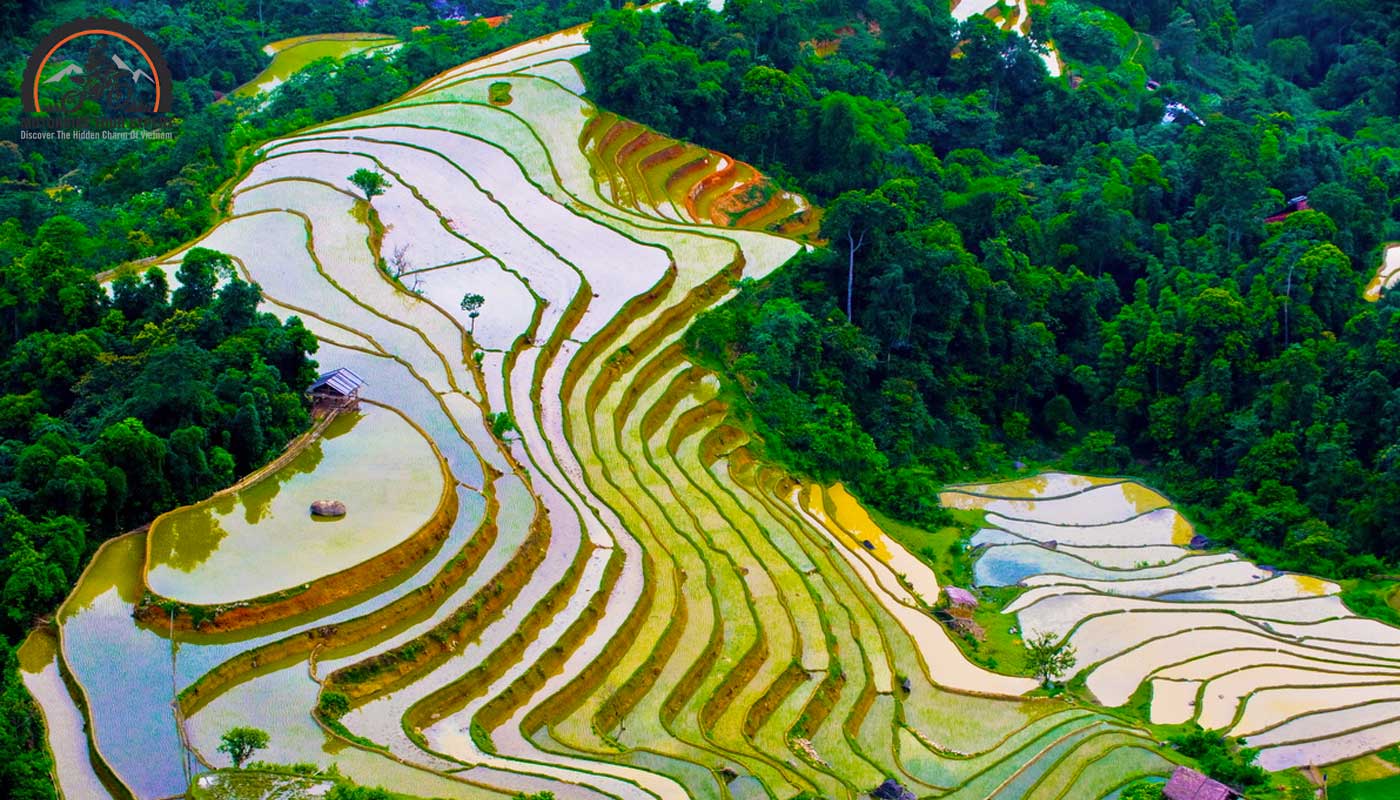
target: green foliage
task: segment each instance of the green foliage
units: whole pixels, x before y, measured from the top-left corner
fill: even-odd
[[[510,414],[504,411],[500,411],[490,415],[490,423],[492,434],[499,439],[509,432],[518,430],[517,426]]]
[[[1192,729],[1186,733],[1168,738],[1169,743],[1185,756],[1195,759],[1200,765],[1202,770],[1212,778],[1233,786],[1247,788],[1265,784],[1269,774],[1254,764],[1259,750],[1244,746],[1243,740],[1229,740],[1216,731],[1206,731],[1193,724]]]
[[[89,276],[64,262],[60,255],[41,248],[17,262],[0,265],[0,282],[31,287],[56,270],[68,280],[66,309],[50,308],[42,294],[25,294],[10,309],[16,323],[0,327],[0,411],[0,592],[5,604],[4,630],[13,634],[32,619],[52,610],[96,547],[110,535],[177,505],[197,500],[267,461],[310,422],[300,390],[314,378],[314,338],[295,317],[285,323],[257,310],[260,290],[236,277],[229,256],[203,248],[190,249],[178,271],[182,286],[169,298],[165,274],[157,269],[116,279],[109,299]]]
[[[460,308],[468,314],[470,321],[470,331],[474,334],[474,326],[476,319],[480,316],[481,310],[485,302],[484,296],[474,293],[466,293],[460,301]]]
[[[323,690],[318,701],[317,711],[326,720],[338,720],[350,711],[350,700],[344,693],[331,690]]]
[[[1084,436],[1080,443],[1069,451],[1066,458],[1072,468],[1083,472],[1103,474],[1116,474],[1127,468],[1130,457],[1128,449],[1118,444],[1112,431],[1092,431]]]
[[[246,764],[246,769],[253,771],[281,772],[308,777],[330,774],[338,774],[335,764],[325,770],[316,764],[309,762],[300,762],[289,764],[283,764],[260,761],[253,761]]]
[[[230,729],[221,735],[218,751],[227,754],[232,761],[235,768],[241,768],[243,764],[255,751],[266,748],[269,743],[269,735],[265,731],[255,728],[238,726]]]
[[[265,4],[256,8],[241,2],[115,4],[89,0],[62,3],[25,3],[4,15],[8,58],[16,76],[31,48],[58,23],[89,16],[110,16],[125,20],[156,37],[172,73],[172,107],[179,120],[173,140],[106,140],[98,147],[83,141],[31,141],[0,156],[0,219],[15,222],[0,238],[0,263],[25,245],[6,238],[31,234],[58,214],[68,215],[85,234],[67,250],[72,260],[86,271],[165,252],[205,231],[216,216],[208,197],[239,170],[247,148],[290,131],[389,101],[427,78],[480,55],[581,22],[605,5],[601,0],[562,0],[506,6],[493,1],[476,10],[486,14],[511,14],[510,24],[493,28],[483,22],[467,25],[433,19],[445,10],[409,0]],[[330,31],[378,31],[398,37],[403,43],[393,52],[366,53],[337,62],[326,58],[300,70],[268,96],[215,98],[252,79],[271,59],[261,48],[270,41]],[[16,131],[21,105],[13,102],[0,107],[0,129]],[[67,186],[80,191],[45,191]]]
[[[460,303],[460,308],[474,318],[478,315],[479,311],[484,304],[485,300],[484,296],[474,293],[467,293],[463,297]]]
[[[1027,666],[1043,686],[1049,686],[1075,666],[1077,660],[1075,650],[1071,645],[1059,642],[1053,634],[1047,632],[1028,636],[1025,641],[1026,654],[1025,658]]]
[[[359,168],[348,178],[365,196],[366,200],[372,200],[376,196],[383,194],[391,185],[380,172],[366,168]]]
[[[87,249],[88,235],[67,231],[81,238],[62,252],[45,243],[14,261],[0,261],[0,287],[20,290],[10,295],[0,292],[0,463],[0,637],[16,637],[33,621],[53,612],[95,550],[107,538],[172,507],[199,500],[268,460],[310,422],[300,390],[314,378],[315,339],[295,317],[284,323],[258,310],[259,289],[236,278],[228,256],[201,247],[190,250],[179,269],[181,288],[170,298],[165,274],[160,269],[118,277],[108,298],[89,274],[68,258]],[[5,666],[6,689],[0,708],[10,718],[0,739],[0,796],[51,797],[45,750],[26,739],[33,728],[20,721],[33,713],[12,666]],[[47,286],[57,276],[65,285]]]
[[[1346,606],[1355,613],[1400,627],[1400,613],[1392,603],[1396,589],[1395,583],[1387,581],[1383,582],[1367,580],[1346,581],[1341,594],[1341,598]]]
[[[1393,775],[1388,777],[1373,780],[1350,783],[1329,787],[1328,797],[1337,800],[1388,800],[1400,793],[1400,775]]]
[[[340,720],[323,720],[326,727],[341,738],[367,748],[388,752],[388,746],[351,732]]]
[[[492,753],[496,752],[489,732],[474,719],[470,726],[470,735],[474,744],[483,752],[488,753]]]
[[[1124,788],[1119,796],[1121,800],[1160,800],[1164,799],[1163,784],[1150,782],[1139,782]]]
[[[1399,368],[1393,345],[1400,307],[1394,299],[1368,305],[1359,292],[1378,264],[1379,242],[1400,237],[1400,107],[1378,76],[1397,74],[1394,51],[1383,46],[1400,28],[1400,14],[1330,6],[1317,30],[1307,21],[1319,3],[1183,6],[1166,0],[1068,1],[1033,10],[1033,36],[1056,38],[1080,81],[1047,80],[1033,43],[975,16],[947,37],[923,36],[919,62],[901,24],[844,37],[836,54],[819,55],[807,43],[859,18],[913,20],[911,31],[953,31],[945,11],[910,0],[887,0],[858,8],[841,3],[749,4],[715,13],[697,2],[670,4],[660,12],[606,11],[587,33],[594,47],[579,61],[592,96],[607,107],[746,160],[822,203],[827,247],[803,253],[762,284],[743,283],[736,299],[703,315],[685,335],[691,354],[726,375],[725,396],[771,457],[809,478],[849,482],[870,504],[920,523],[939,512],[928,498],[942,481],[1007,470],[1013,458],[1099,473],[1141,473],[1186,505],[1209,536],[1283,568],[1347,574],[1358,554],[1400,559]],[[1167,102],[1188,104],[1206,125],[1162,124]],[[1266,225],[1289,197],[1306,193],[1313,207]],[[958,42],[960,58],[949,58],[941,42]]]
[[[114,16],[154,35],[171,67],[175,132],[173,140],[39,141],[0,148],[0,414],[0,590],[4,593],[0,639],[52,610],[102,540],[177,504],[196,501],[262,463],[309,423],[299,391],[312,379],[314,340],[295,319],[282,326],[256,311],[258,289],[232,279],[231,260],[199,247],[188,252],[174,299],[164,272],[128,273],[114,280],[109,300],[90,276],[98,270],[169,251],[207,230],[218,213],[210,195],[249,164],[250,148],[287,132],[388,101],[425,79],[474,57],[583,21],[603,4],[597,0],[576,0],[479,9],[512,16],[508,26],[432,21],[433,11],[408,0],[273,4],[213,3],[116,4],[79,0],[62,3],[24,3],[0,18],[13,75],[38,39],[59,23],[87,16]],[[395,52],[311,64],[266,97],[215,99],[256,75],[268,63],[261,47],[271,40],[335,30],[383,31],[405,41]],[[0,797],[52,798],[47,755],[33,733],[33,709],[9,665],[0,711],[9,723],[0,734]],[[21,105],[0,104],[0,129],[17,130]]]
[[[16,652],[4,637],[0,635],[0,757],[0,796],[25,800],[56,800],[56,791],[50,776],[51,766],[44,740],[44,725],[37,706],[22,684]]]
[[[326,795],[327,800],[394,800],[394,795],[381,787],[370,788],[343,783],[338,783]]]

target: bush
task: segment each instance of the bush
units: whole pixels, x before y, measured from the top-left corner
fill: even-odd
[[[1205,773],[1216,780],[1238,787],[1246,788],[1261,785],[1267,780],[1268,774],[1254,763],[1259,750],[1242,746],[1243,740],[1231,741],[1217,732],[1204,730],[1198,725],[1193,725],[1193,730],[1183,735],[1171,737],[1168,742],[1183,754],[1197,760]]]
[[[394,796],[383,788],[377,787],[372,788],[345,784],[337,784],[326,796],[328,800],[394,800]]]
[[[495,413],[491,417],[491,430],[494,436],[500,438],[509,432],[518,430],[516,425],[513,419],[509,413],[504,411]]]
[[[339,720],[350,710],[349,697],[343,693],[336,691],[323,691],[318,704],[318,713],[326,720]]]
[[[1120,795],[1120,800],[1163,800],[1164,796],[1162,784],[1142,782],[1126,787]]]

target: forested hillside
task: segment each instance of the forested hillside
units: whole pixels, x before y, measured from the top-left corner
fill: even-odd
[[[556,201],[595,179],[603,219],[626,205],[602,190],[603,113],[568,136],[547,101],[583,91],[573,68],[522,74],[478,99],[480,75],[422,90],[444,109],[390,109],[389,119],[423,117],[509,155],[488,178],[513,178],[520,153],[544,153],[507,198],[514,209],[559,212],[473,232],[485,202],[454,218],[427,203],[424,227],[412,227],[413,202],[380,200],[417,245],[439,236],[509,240],[498,250],[540,269],[536,288],[465,284],[492,296],[476,341],[481,294],[464,323],[391,284],[370,221],[374,196],[286,195],[334,224],[353,199],[356,227],[339,238],[375,250],[357,288],[322,290],[320,270],[297,273],[312,302],[377,288],[379,321],[354,318],[374,304],[357,296],[338,335],[419,325],[451,344],[431,400],[495,380],[479,407],[492,412],[476,443],[534,449],[543,481],[571,486],[562,414],[538,408],[564,400],[575,434],[603,395],[561,392],[547,359],[586,346],[581,361],[647,390],[597,415],[653,434],[672,423],[691,477],[721,456],[767,491],[746,445],[803,480],[751,506],[779,520],[820,520],[834,480],[890,515],[935,529],[949,519],[936,494],[949,481],[1009,474],[1027,464],[1139,477],[1165,489],[1208,537],[1277,566],[1349,578],[1387,574],[1400,556],[1400,291],[1369,303],[1362,293],[1400,227],[1400,5],[1339,0],[1055,0],[1030,7],[1029,37],[941,0],[734,0],[719,12],[696,0],[641,11],[598,0],[463,4],[388,0],[208,3],[22,3],[2,21],[0,121],[15,130],[21,69],[32,45],[57,24],[82,15],[119,15],[159,41],[174,74],[175,138],[163,142],[0,142],[0,797],[53,798],[42,720],[18,680],[14,644],[52,613],[102,542],[174,506],[202,498],[269,460],[310,422],[301,390],[315,374],[316,337],[298,320],[259,312],[260,290],[228,255],[195,246],[170,275],[144,267],[234,216],[232,185],[269,209],[250,179],[298,161],[255,153],[260,144],[401,97],[433,76],[509,45],[593,19],[576,63],[613,130],[638,130],[625,116],[717,151],[702,166],[742,159],[766,176],[752,207],[763,211],[779,185],[802,225],[821,218],[821,247],[770,237],[802,253],[769,276],[791,250],[744,251],[697,282],[642,284],[643,266],[663,270],[661,243],[705,254],[691,221],[667,218],[656,244],[615,236],[618,249],[595,258],[569,217],[588,203]],[[695,693],[695,740],[752,743],[748,715],[781,717],[752,679],[759,661],[786,693],[825,670],[821,697],[877,695],[890,720],[941,702],[905,643],[946,643],[942,627],[915,613],[937,636],[897,638],[880,679],[799,663],[758,622],[791,614],[797,638],[822,630],[847,589],[809,600],[806,572],[771,550],[780,586],[754,606],[754,649],[742,651],[749,575],[767,574],[740,552],[780,525],[755,524],[722,540],[728,564],[667,562],[666,580],[645,582],[632,550],[627,581],[600,561],[581,575],[586,539],[560,521],[559,548],[504,583],[549,611],[584,579],[634,592],[624,611],[690,578],[728,598],[712,651],[683,603],[655,606],[643,637],[613,626],[629,657],[652,665],[651,642],[683,642],[714,683],[657,682]],[[398,49],[311,64],[267,96],[229,96],[267,65],[266,42],[335,30],[389,34]],[[659,297],[682,308],[654,329],[672,333],[746,267],[760,275],[684,333],[689,355],[721,374],[719,396],[686,411],[713,383],[673,348],[639,371],[632,343],[601,309],[660,315]],[[454,633],[428,633],[334,674],[349,687],[360,670],[424,657],[424,640],[456,655],[487,601],[485,586],[456,610]],[[793,706],[794,720],[768,747],[844,748],[855,734]],[[607,764],[628,712],[611,706],[622,682],[609,682],[574,733],[607,739]],[[492,737],[469,712],[462,747],[491,758],[537,745]],[[521,488],[498,522],[523,543],[550,531],[529,518],[530,493]],[[498,626],[514,643],[544,641],[544,621],[521,603]],[[420,732],[400,710],[339,723],[338,736],[371,719],[400,746]],[[421,331],[386,341],[385,360],[439,352]],[[507,653],[478,684],[514,692],[510,670],[535,663]],[[549,281],[570,246],[579,246],[579,294]],[[670,735],[679,693],[636,716]],[[600,318],[598,344],[567,337],[583,309]],[[726,774],[703,748],[681,752],[709,781]],[[1363,612],[1399,620],[1376,593],[1347,596]],[[688,483],[674,517],[690,516],[708,493]],[[171,712],[164,682],[158,702],[136,702],[149,721]],[[608,490],[643,499],[656,484],[640,479]],[[567,629],[577,640],[602,649],[591,622]],[[824,665],[840,625],[811,648]],[[692,146],[638,137],[654,154]],[[556,180],[557,194],[535,203],[536,182]],[[511,15],[508,24],[463,23],[475,15]],[[94,276],[127,264],[105,291]],[[351,169],[316,176],[320,192]],[[484,474],[517,478],[503,459]],[[869,620],[872,639],[900,628]],[[1052,43],[1065,74],[1046,71]],[[443,203],[466,195],[432,183]]]
[[[510,25],[459,24],[460,9],[451,4],[382,0],[371,3],[304,1],[256,4],[234,0],[194,3],[59,3],[42,1],[22,3],[20,11],[0,21],[7,34],[0,45],[7,85],[0,93],[0,129],[15,135],[21,110],[18,87],[29,50],[55,25],[84,16],[116,16],[147,32],[161,48],[172,73],[175,138],[164,141],[32,141],[0,145],[0,250],[6,260],[23,251],[40,224],[59,212],[74,219],[103,246],[74,254],[78,266],[93,269],[164,252],[204,232],[217,216],[208,199],[218,186],[234,175],[248,146],[296,129],[385,102],[423,80],[471,58],[584,20],[606,3],[587,0],[531,3],[522,8],[486,2],[476,12],[513,14]],[[339,63],[324,59],[299,72],[271,98],[224,96],[254,77],[270,60],[262,46],[287,37],[339,31],[367,31],[396,36],[405,42],[395,52],[366,54]]]
[[[40,227],[35,248],[21,261],[0,267],[0,283],[8,293],[0,339],[0,438],[0,602],[6,611],[0,626],[4,639],[16,642],[37,618],[49,614],[66,595],[91,555],[104,540],[177,505],[201,499],[265,462],[305,428],[309,419],[299,392],[316,374],[307,355],[317,344],[296,318],[284,323],[258,310],[258,288],[235,278],[228,258],[210,250],[192,249],[176,276],[181,285],[172,293],[162,270],[116,279],[110,296],[82,269],[66,263],[65,249],[88,242],[77,222],[57,216]],[[40,797],[48,781],[38,728],[17,691],[4,694],[6,724],[0,742],[0,783],[15,797]],[[6,684],[13,678],[13,664],[6,664]]]
[[[1378,244],[1400,236],[1400,7],[1344,2],[1058,2],[1032,8],[1032,40],[1004,31],[980,15],[956,25],[940,2],[877,0],[867,3],[733,4],[723,16],[692,2],[653,14],[606,13],[588,33],[595,49],[581,60],[590,88],[603,105],[741,157],[806,189],[828,206],[822,233],[830,242],[696,323],[688,338],[693,351],[723,368],[771,452],[806,474],[851,481],[892,514],[926,520],[938,514],[930,487],[949,478],[1011,469],[1012,462],[1062,461],[1074,469],[1151,476],[1196,511],[1206,532],[1274,563],[1345,575],[1369,574],[1400,553],[1400,391],[1400,303],[1365,303],[1361,293],[1380,261]],[[1049,80],[1036,49],[1050,39],[1073,67],[1065,77]],[[1304,193],[1312,208],[1266,223]]]

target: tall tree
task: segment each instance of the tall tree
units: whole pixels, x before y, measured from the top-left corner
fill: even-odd
[[[853,308],[856,255],[867,245],[868,241],[882,235],[900,216],[899,211],[890,200],[878,191],[851,190],[840,195],[828,208],[822,222],[822,234],[824,238],[841,243],[847,254],[847,270],[845,312],[848,320],[853,320]]]

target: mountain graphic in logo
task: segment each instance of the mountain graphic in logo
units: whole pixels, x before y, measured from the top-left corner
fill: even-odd
[[[59,82],[68,77],[74,75],[83,75],[84,71],[82,67],[75,63],[69,63],[51,76],[43,81],[46,84]]]
[[[119,55],[112,54],[111,59],[118,69],[130,74],[134,83],[139,84],[142,79],[154,84],[154,80],[145,69],[138,68],[133,70]],[[85,74],[84,68],[76,63],[69,63],[42,82],[46,84],[59,82],[71,76],[80,76]]]
[[[99,115],[108,119],[168,113],[172,97],[170,73],[159,49],[148,36],[128,23],[111,18],[86,18],[61,25],[45,37],[31,54],[25,70],[21,96],[26,111],[32,114],[52,112],[62,115]],[[69,61],[47,78],[42,77],[48,63],[58,64]]]
[[[137,68],[135,70],[117,55],[113,54],[111,57],[115,65],[121,70],[131,75],[133,82],[138,84],[143,77],[149,82],[154,83],[153,78],[143,69]]]

